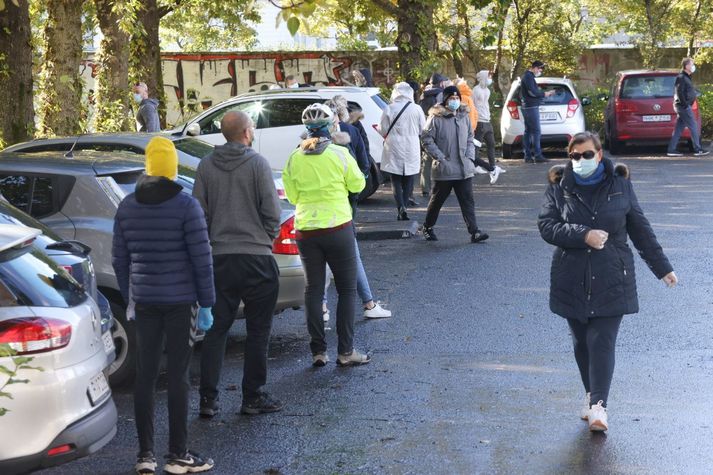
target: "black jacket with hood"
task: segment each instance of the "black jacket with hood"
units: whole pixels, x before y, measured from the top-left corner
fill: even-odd
[[[278,232],[280,224],[281,210],[272,172],[267,160],[249,146],[234,142],[229,142],[224,145],[217,146],[211,154],[201,160],[197,170],[193,193],[205,211],[211,243],[214,255],[232,254],[271,255],[272,243]]]
[[[692,106],[696,100],[697,94],[690,76],[685,71],[681,71],[676,78],[674,88],[675,93],[674,96],[674,105],[676,109],[685,109]]]
[[[550,296],[550,310],[560,316],[585,322],[590,318],[619,316],[639,312],[633,253],[626,242],[629,237],[640,254],[657,278],[661,279],[673,270],[636,198],[627,167],[621,164],[615,166],[609,159],[603,158],[606,177],[596,190],[590,203],[583,199],[574,178],[571,161],[565,166],[560,165],[550,168],[549,183],[538,219],[538,226],[543,240],[555,246],[551,267]],[[608,238],[602,250],[593,249],[585,243],[586,234],[593,229],[608,231]]]

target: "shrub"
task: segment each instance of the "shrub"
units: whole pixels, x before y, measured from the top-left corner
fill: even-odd
[[[587,97],[591,100],[591,104],[583,107],[585,118],[585,126],[586,130],[598,133],[603,140],[604,136],[604,115],[608,99],[608,89],[600,87],[588,90],[581,94],[579,99]]]
[[[698,98],[698,101],[702,125],[702,129],[701,136],[704,138],[709,138],[713,137],[713,84],[704,84],[699,87],[701,94]]]

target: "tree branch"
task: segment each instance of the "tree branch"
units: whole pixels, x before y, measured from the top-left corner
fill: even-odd
[[[269,0],[269,4],[270,3],[274,6],[282,10],[286,10],[298,7],[306,3],[304,0],[296,2],[294,1],[296,0],[290,0],[290,5],[288,6],[283,6],[280,2],[279,4],[279,0]]]
[[[387,13],[397,18],[401,18],[403,14],[397,6],[393,4],[390,0],[370,0],[372,4],[381,9]]]

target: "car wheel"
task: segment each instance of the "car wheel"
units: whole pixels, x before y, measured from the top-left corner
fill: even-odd
[[[136,339],[134,322],[129,322],[126,318],[125,308],[116,302],[110,301],[111,310],[114,316],[114,325],[112,328],[112,334],[116,350],[116,358],[109,368],[109,381],[111,386],[116,387],[127,385],[133,382],[135,376],[136,356]]]
[[[613,138],[612,139],[612,134],[611,129],[607,129],[608,131],[606,135],[605,134],[607,147],[610,153],[614,155],[617,155],[622,153],[624,147],[622,142]]]
[[[502,146],[502,155],[503,159],[512,159],[513,157],[513,153],[512,144],[507,144],[503,143]]]

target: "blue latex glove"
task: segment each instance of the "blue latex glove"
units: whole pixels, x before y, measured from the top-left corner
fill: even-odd
[[[212,309],[211,307],[200,307],[198,313],[197,322],[197,326],[200,330],[205,331],[209,331],[213,324],[213,320]]]

